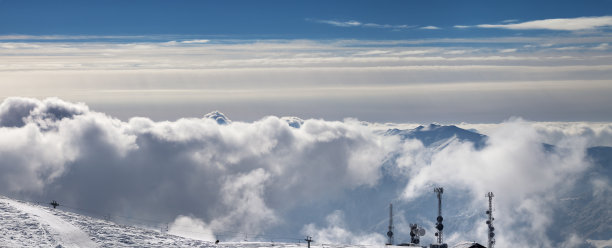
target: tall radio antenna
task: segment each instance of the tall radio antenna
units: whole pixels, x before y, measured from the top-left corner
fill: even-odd
[[[488,226],[489,231],[488,232],[488,248],[493,248],[495,243],[494,235],[495,237],[493,222],[494,218],[492,213],[493,211],[492,203],[492,199],[494,196],[493,192],[488,192],[485,197],[488,197],[488,203],[489,203],[487,212],[485,213],[488,215],[488,219],[486,222]]]
[[[390,204],[389,209],[389,229],[387,233],[388,239],[387,245],[392,245],[394,244],[393,231],[393,206],[394,205]]]
[[[443,242],[443,227],[444,227],[442,223],[443,219],[442,214],[442,200],[443,188],[439,187],[434,189],[434,191],[437,195],[438,201],[438,212],[436,228],[438,230],[435,235],[437,236],[437,241],[440,246]]]

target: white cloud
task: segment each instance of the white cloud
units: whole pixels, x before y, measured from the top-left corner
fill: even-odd
[[[39,45],[28,43],[13,43],[3,42],[5,43],[0,43],[0,49],[34,49],[41,48],[41,46]]]
[[[534,127],[519,120],[514,120],[501,125],[490,134],[487,147],[477,151],[470,143],[452,142],[442,150],[431,155],[430,160],[414,159],[415,155],[427,152],[417,146],[408,149],[409,159],[399,159],[400,165],[411,169],[411,178],[404,192],[404,198],[410,201],[424,194],[429,194],[433,185],[448,187],[458,190],[463,189],[467,191],[473,200],[474,206],[479,206],[486,192],[491,191],[498,196],[495,200],[496,229],[501,231],[496,237],[499,243],[521,246],[555,247],[548,238],[546,231],[553,221],[551,205],[567,190],[571,188],[578,175],[589,168],[589,164],[583,160],[586,143],[582,138],[568,137],[567,140],[559,141],[557,151],[552,153],[545,151],[541,142],[542,138]],[[460,230],[461,236],[470,240],[470,230]],[[478,233],[484,233],[485,226],[475,224],[479,229]],[[566,242],[575,243],[575,238]]]
[[[601,44],[593,48],[595,50],[600,50],[605,51],[603,50],[608,50],[609,48],[610,47],[608,43],[601,43]]]
[[[364,217],[378,213],[386,220],[386,209],[346,201],[366,191],[378,195],[389,190],[391,199],[405,186],[403,196],[407,199],[415,199],[430,193],[433,183],[446,187],[448,192],[466,191],[464,196],[468,209],[479,209],[486,191],[496,192],[495,204],[500,243],[551,247],[563,241],[552,241],[544,231],[552,222],[553,203],[589,166],[583,159],[585,147],[601,140],[612,143],[610,124],[589,124],[529,123],[518,120],[488,126],[488,146],[478,151],[470,143],[451,140],[441,147],[430,148],[415,140],[400,141],[397,137],[380,135],[380,131],[390,127],[414,127],[414,124],[371,124],[348,119],[341,122],[309,119],[266,117],[250,123],[235,121],[220,123],[213,117],[220,117],[219,112],[206,117],[157,122],[141,117],[124,122],[92,110],[87,105],[70,103],[57,99],[38,100],[25,98],[8,98],[0,106],[0,191],[4,194],[21,194],[33,199],[48,198],[58,199],[69,206],[143,218],[154,218],[160,223],[171,223],[169,232],[190,237],[190,232],[204,239],[241,240],[245,232],[253,239],[277,227],[290,232],[313,236],[317,242],[375,244],[384,243],[384,236],[377,233],[385,226],[369,229],[355,223],[355,215],[343,216],[350,211]],[[447,236],[451,241],[478,240],[484,226],[479,219],[465,231],[449,232]],[[595,194],[608,193],[609,181],[598,178],[590,181]],[[390,170],[398,185],[391,188],[380,179],[391,176],[385,170]],[[547,153],[542,146],[542,141],[556,146],[557,150]],[[391,158],[397,158],[397,164],[382,164]],[[432,224],[420,218],[420,222],[430,229]],[[575,244],[579,238],[570,238],[566,244]],[[405,227],[406,220],[399,219],[398,227]],[[303,218],[303,209],[314,209]],[[321,217],[329,215],[321,225]],[[448,179],[440,183],[439,177]]]
[[[375,55],[388,54],[389,52],[390,51],[382,50],[369,50],[371,51],[366,51],[360,52],[353,54],[356,56],[360,56]]]
[[[587,141],[589,146],[612,146],[612,125],[609,123],[595,123],[573,122],[539,122],[533,123],[533,127],[537,130],[538,134],[544,139],[543,141],[550,144],[555,144],[568,137],[574,137],[583,139]]]
[[[327,24],[340,27],[352,27],[361,26],[362,24],[361,22],[355,21],[354,20],[348,21],[343,21],[325,20],[317,20],[316,22]]]
[[[194,239],[199,240],[211,241],[215,241],[216,239],[213,232],[208,225],[201,220],[200,219],[187,216],[179,215],[173,222],[169,224],[168,229],[168,233],[175,235]]]
[[[502,49],[498,51],[501,53],[513,53],[517,51],[517,49],[511,48],[509,49]]]
[[[605,122],[531,122],[530,126],[535,129],[543,143],[554,144],[562,143],[562,140],[569,138],[578,138],[586,141],[588,147],[601,146],[612,146],[612,124]],[[490,123],[484,124],[479,124],[461,123],[456,125],[464,129],[470,129],[475,130],[482,134],[489,135],[493,133],[499,128],[500,124],[494,124]]]
[[[274,117],[267,117],[253,123],[232,122],[223,126],[212,118],[184,119],[173,122],[154,122],[146,118],[133,118],[128,122],[122,122],[100,113],[91,111],[85,105],[68,103],[57,99],[38,100],[11,97],[0,105],[0,154],[4,158],[0,164],[2,194],[20,193],[61,199],[68,205],[131,216],[153,216],[160,221],[174,219],[170,232],[185,233],[178,227],[187,225],[207,234],[206,238],[230,230],[255,235],[280,223],[278,210],[292,208],[317,191],[317,199],[330,199],[348,189],[374,186],[381,177],[380,164],[398,140],[380,137],[366,127],[350,122],[328,122],[320,120],[305,120],[300,128],[291,127],[287,121]],[[224,240],[239,238],[237,233],[236,237],[225,235]]]
[[[454,55],[458,55],[465,54],[469,52],[468,50],[450,50],[452,51],[447,51],[443,53],[445,54]]]
[[[433,30],[437,30],[442,29],[436,26],[423,26],[425,27],[421,27],[420,29]]]
[[[535,29],[571,31],[590,30],[612,26],[612,16],[602,16],[600,17],[589,17],[565,18],[547,19],[508,24],[484,24],[476,25],[476,27],[485,28],[495,28],[519,30],[528,30]]]
[[[461,25],[454,25],[453,27],[455,28],[464,29],[472,27],[473,26]]]
[[[181,43],[188,44],[200,44],[207,43],[211,40],[201,39],[199,40],[189,40],[181,41]]]
[[[566,46],[564,47],[558,47],[552,48],[559,51],[569,51],[582,50],[586,48],[579,46]]]
[[[611,247],[612,245],[612,239],[608,240],[590,240],[589,238],[588,243],[596,247],[597,248],[604,248]]]
[[[338,209],[326,217],[326,222],[327,226],[321,228],[312,223],[304,226],[301,232],[305,235],[312,236],[314,241],[320,244],[341,244],[364,245],[380,245],[384,244],[386,240],[385,236],[378,233],[354,233],[346,227],[344,213]]]

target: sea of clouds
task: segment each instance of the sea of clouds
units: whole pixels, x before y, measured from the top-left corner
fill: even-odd
[[[0,106],[0,193],[34,200],[58,199],[67,206],[136,218],[168,222],[170,233],[202,239],[243,239],[245,234],[255,237],[297,222],[301,228],[287,231],[293,238],[308,235],[324,243],[381,244],[385,242],[386,229],[371,231],[346,220],[361,216],[347,216],[344,210],[316,207],[347,196],[348,192],[378,188],[390,173],[402,183],[391,201],[408,204],[431,192],[434,186],[443,186],[448,191],[463,192],[467,208],[482,209],[485,192],[494,191],[498,247],[572,247],[587,239],[576,234],[560,241],[551,239],[547,230],[553,222],[554,204],[575,186],[576,182],[593,166],[585,156],[588,146],[612,144],[612,123],[532,123],[515,117],[501,124],[487,125],[487,145],[479,150],[469,142],[453,139],[438,147],[426,147],[420,141],[386,135],[373,127],[377,125],[356,120],[332,121],[269,116],[253,122],[232,121],[218,112],[199,118],[186,118],[173,121],[155,121],[141,116],[124,121],[91,109],[83,103],[73,103],[54,98],[41,100],[15,97],[5,99]],[[448,230],[445,234],[449,243],[470,240],[484,242],[487,231],[482,218],[461,230]],[[594,192],[610,192],[610,177],[598,177],[591,180]],[[319,217],[305,222],[295,214],[295,209],[310,209],[310,215]],[[425,223],[432,241],[433,223]],[[554,145],[555,149],[547,149],[544,142]]]

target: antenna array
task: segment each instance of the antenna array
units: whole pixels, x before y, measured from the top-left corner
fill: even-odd
[[[411,238],[411,244],[416,244],[417,246],[420,242],[420,237],[424,236],[426,233],[425,229],[424,229],[416,224],[409,224],[409,226],[411,230],[410,234]]]

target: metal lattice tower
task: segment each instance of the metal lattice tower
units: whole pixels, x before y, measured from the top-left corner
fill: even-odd
[[[438,230],[436,234],[438,244],[442,244],[443,242],[443,227],[442,220],[443,222],[442,211],[442,199],[443,189],[444,188],[440,187],[439,188],[435,188],[434,191],[437,195],[438,201],[438,212],[436,228]]]
[[[388,236],[388,240],[387,245],[392,245],[394,244],[393,231],[393,208],[392,204],[390,204],[389,209],[389,223],[387,235]]]
[[[487,216],[488,214],[488,219],[486,222],[488,226],[489,231],[488,232],[488,248],[493,248],[495,243],[494,235],[495,237],[494,231],[493,220],[494,220],[492,212],[493,212],[492,201],[493,196],[494,198],[494,194],[492,192],[488,192],[485,197],[488,197],[488,209],[486,212]]]

